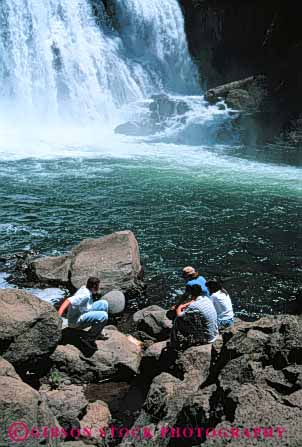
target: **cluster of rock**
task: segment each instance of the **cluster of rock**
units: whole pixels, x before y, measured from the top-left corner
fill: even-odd
[[[165,128],[169,126],[171,119],[178,119],[183,120],[186,114],[190,109],[186,101],[182,99],[162,94],[152,96],[150,104],[146,105],[146,109],[139,121],[130,121],[118,125],[115,129],[115,133],[133,136],[144,136],[153,135],[164,130]]]
[[[263,3],[252,0],[241,2],[234,0],[181,0],[186,22],[186,29],[190,51],[199,69],[201,79],[207,82],[207,89],[247,78],[254,74],[264,74],[267,80],[268,89],[259,108],[267,113],[260,114],[253,125],[259,124],[261,135],[265,128],[274,129],[273,138],[290,126],[291,130],[287,136],[289,140],[300,143],[301,125],[301,106],[302,86],[300,74],[297,70],[297,62],[301,57],[301,38],[299,16],[289,3],[269,0]],[[254,106],[255,102],[249,91],[244,87],[241,92],[234,91],[229,99],[237,108]],[[263,136],[271,137],[270,133]],[[266,124],[261,125],[263,119]]]
[[[205,95],[205,99],[211,103],[216,103],[222,100],[231,108],[238,110],[249,112],[255,112],[259,111],[263,103],[264,99],[268,93],[264,76],[252,76],[241,80],[228,83],[208,90]]]
[[[103,381],[129,381],[139,375],[150,385],[147,397],[132,427],[143,427],[149,435],[147,439],[135,439],[128,437],[118,440],[121,447],[156,446],[221,446],[228,445],[241,446],[248,445],[300,447],[302,440],[302,329],[300,316],[270,316],[251,323],[238,320],[233,328],[228,330],[212,345],[191,347],[171,362],[165,362],[167,343],[171,328],[171,321],[167,319],[165,310],[157,306],[150,306],[133,314],[134,337],[123,333],[113,326],[106,327],[107,340],[96,340],[97,350],[88,355],[78,341],[77,330],[64,329],[54,307],[19,289],[0,291],[0,417],[2,424],[0,445],[11,445],[9,427],[13,422],[20,421],[30,427],[51,427],[65,434],[60,445],[68,447],[82,447],[87,444],[107,447],[111,440],[100,438],[99,428],[108,429],[113,421],[110,409],[110,403],[96,398],[94,402],[88,402],[85,392],[85,385],[98,383],[101,388]],[[245,439],[213,438],[206,436],[206,429],[212,428],[220,432],[233,428],[250,430],[254,427],[277,427],[285,429],[281,440],[274,431],[274,438]],[[45,443],[45,436],[35,437],[31,434],[18,445],[32,447]],[[181,430],[197,426],[203,429],[201,436],[195,432],[188,439],[187,430],[183,438]],[[181,435],[171,438],[171,427],[179,427]],[[56,438],[47,439],[47,446],[57,446]]]
[[[144,285],[142,281],[143,271],[140,261],[139,249],[137,241],[132,231],[119,231],[98,239],[86,239],[63,256],[39,256],[32,253],[19,254],[7,259],[3,258],[4,264],[3,269],[7,265],[13,282],[24,287],[31,287],[42,288],[55,286],[65,288],[72,292],[85,284],[90,275],[101,279],[100,287],[103,294],[115,289],[123,292],[128,297],[139,296],[143,293]]]

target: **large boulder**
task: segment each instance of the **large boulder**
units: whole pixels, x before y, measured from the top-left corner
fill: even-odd
[[[12,364],[11,364],[6,360],[4,358],[0,358],[0,376],[5,376],[21,380],[20,376],[19,376],[15,370],[15,369]]]
[[[66,429],[76,427],[80,425],[79,420],[84,410],[87,406],[88,402],[85,397],[83,388],[81,386],[73,385],[69,385],[60,389],[45,391],[46,392],[40,391],[41,395],[46,401],[48,406],[59,422],[62,427]]]
[[[19,447],[27,447],[38,444],[38,442],[45,443],[46,438],[48,447],[57,446],[57,441],[46,435],[41,436],[39,440],[33,438],[30,430],[34,427],[57,427],[58,423],[50,411],[47,405],[43,400],[38,392],[20,380],[13,377],[5,376],[0,376],[0,417],[1,421],[0,442],[0,446],[14,445],[13,440],[18,441]]]
[[[153,447],[160,445],[162,447],[169,445],[171,434],[171,428],[178,426],[179,419],[182,415],[184,410],[192,400],[201,386],[206,381],[210,369],[211,357],[211,345],[204,345],[191,348],[180,354],[177,364],[183,378],[182,380],[168,373],[164,372],[154,378],[152,383],[142,410],[134,425],[143,427],[153,435],[148,439],[133,440],[125,439],[121,445],[123,447],[137,447],[141,445]],[[209,401],[216,388],[214,385],[204,398],[202,402],[207,402],[207,409],[210,405]],[[158,347],[155,352],[160,350],[161,346]]]
[[[190,382],[195,380],[200,385],[205,382],[208,377],[210,371],[212,350],[212,344],[207,344],[205,345],[195,346],[188,349],[182,353],[176,363],[183,377],[185,382]]]
[[[152,305],[138,311],[133,315],[133,319],[136,324],[138,329],[143,331],[150,335],[158,340],[164,340],[168,338],[170,334],[172,326],[172,321],[166,317],[166,310],[156,305]]]
[[[222,100],[224,100],[229,107],[239,110],[251,112],[258,111],[263,101],[267,94],[267,88],[265,82],[265,78],[262,76],[251,76],[251,77],[236,81],[213,88],[207,91],[204,98],[212,104]]]
[[[90,441],[95,440],[99,444],[103,443],[98,441],[100,441],[102,431],[103,429],[105,433],[108,427],[111,420],[111,414],[108,405],[104,402],[100,400],[88,404],[85,415],[81,421],[81,427],[83,431],[89,429],[89,437]]]
[[[225,445],[244,446],[247,442],[265,447],[273,447],[278,444],[293,447],[298,447],[301,443],[302,435],[301,431],[302,411],[301,399],[302,383],[301,379],[302,367],[302,337],[301,320],[293,316],[276,316],[266,317],[254,322],[246,323],[237,322],[236,326],[223,334],[224,344],[217,362],[215,366],[216,370],[211,380],[216,380],[217,392],[214,400],[212,395],[212,406],[221,411],[212,425],[215,429],[213,439],[206,439],[205,446]],[[238,439],[230,436],[231,431],[239,427],[245,427],[245,434],[241,428]],[[258,439],[253,439],[253,427],[262,427]],[[264,436],[264,428],[273,428],[273,436]],[[282,441],[277,432],[278,427],[284,431]],[[226,433],[225,438],[220,438],[219,433]],[[190,419],[187,423],[192,423],[196,415]]]
[[[173,439],[173,426],[179,433],[179,445],[186,445],[224,446],[231,445],[243,447],[248,444],[269,447],[279,446],[296,447],[301,446],[302,408],[301,400],[302,392],[302,335],[301,318],[283,315],[266,317],[254,322],[244,322],[237,320],[234,326],[224,332],[218,348],[212,350],[210,345],[193,347],[180,354],[173,372],[178,374],[178,378],[164,372],[153,379],[145,404],[134,425],[147,427],[153,437],[144,442],[124,440],[121,445],[125,447],[178,445],[177,440]],[[149,347],[149,356],[156,360],[160,354],[162,346]],[[200,433],[195,432],[187,445],[186,438],[196,425],[201,428]],[[258,439],[252,437],[254,427],[261,431]],[[229,436],[232,430],[239,433],[239,438]],[[283,433],[283,442],[278,435],[278,427]],[[273,430],[273,438],[263,433],[270,433],[270,426]]]
[[[229,413],[226,420],[218,424],[215,428],[216,432],[216,436],[206,441],[205,446],[225,446],[243,447],[247,445],[266,447],[284,446],[293,447],[300,447],[302,438],[302,414],[300,400],[296,406],[295,400],[295,396],[291,395],[293,400],[292,404],[288,401],[289,397],[282,399],[277,394],[267,387],[246,383],[231,391],[225,404],[229,408]],[[232,437],[230,431],[238,429],[238,438]],[[254,430],[257,426],[260,430],[259,433],[255,439]],[[265,437],[265,428],[268,433],[272,428],[272,437],[268,434]],[[219,433],[224,433],[225,437],[219,436]]]
[[[229,360],[245,354],[249,355],[255,360],[260,360],[267,365],[271,364],[277,369],[281,369],[293,363],[302,364],[302,330],[301,319],[294,316],[285,315],[281,316],[276,316],[266,317],[252,323],[239,324],[236,329],[232,328],[223,334],[225,345],[222,350],[221,354],[223,358]]]
[[[140,280],[142,273],[142,268],[140,263],[139,250],[135,237],[131,231],[120,231],[98,239],[85,239],[69,253],[63,256],[53,257],[45,257],[34,260],[30,263],[29,274],[30,279],[45,285],[57,285],[70,286],[77,289],[86,283],[89,276],[95,276],[101,279],[101,292],[108,292],[114,289],[118,289],[128,293],[138,293],[142,291],[142,284]]]
[[[57,313],[53,307],[47,303],[19,289],[6,289],[0,291],[0,305],[1,309],[0,320],[0,354],[15,366],[21,366],[26,363],[31,363],[33,367],[43,357],[47,356],[53,352],[57,345],[61,336],[61,321]]]
[[[60,376],[63,383],[67,380],[75,384],[88,383],[95,383],[101,380],[119,378],[129,378],[138,373],[142,355],[142,347],[133,342],[124,334],[113,328],[106,328],[103,333],[109,338],[106,340],[96,340],[97,350],[91,355],[87,356],[76,347],[71,345],[59,345],[51,357],[52,365],[52,370],[48,377],[48,381],[55,370]]]

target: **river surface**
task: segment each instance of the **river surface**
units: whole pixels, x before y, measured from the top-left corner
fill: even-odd
[[[276,146],[259,148],[226,146],[190,146],[140,142],[114,137],[107,148],[106,142],[97,147],[73,147],[57,144],[51,156],[39,149],[39,157],[24,153],[17,155],[2,148],[0,166],[0,237],[2,253],[12,253],[22,250],[35,249],[44,254],[55,255],[63,253],[86,237],[99,237],[117,230],[128,229],[133,231],[138,239],[148,284],[150,302],[169,303],[182,285],[180,270],[184,265],[194,265],[207,277],[218,276],[225,279],[238,312],[258,313],[284,310],[284,303],[294,298],[301,280],[302,238],[301,224],[302,210],[301,195],[302,191],[301,158],[289,148]]]

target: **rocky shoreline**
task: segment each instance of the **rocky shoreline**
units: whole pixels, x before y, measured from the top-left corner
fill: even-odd
[[[12,438],[11,425],[17,421],[23,423],[18,436],[26,435],[18,445],[31,447],[39,445],[77,447],[86,445],[136,447],[141,445],[152,446],[188,447],[200,445],[211,446],[243,446],[250,445],[300,447],[302,440],[302,332],[301,317],[292,315],[268,316],[253,322],[244,322],[238,319],[233,328],[224,332],[214,344],[190,348],[171,361],[167,361],[165,348],[171,329],[171,321],[166,318],[165,309],[153,305],[134,313],[126,330],[118,324],[105,327],[108,340],[97,340],[97,351],[89,355],[81,345],[77,330],[62,329],[62,322],[53,306],[20,289],[2,289],[0,293],[1,312],[0,321],[0,416],[4,426],[1,432],[1,445],[10,445]],[[135,288],[137,293],[142,293],[143,286],[138,247],[132,232],[119,232],[102,239],[85,241],[65,257],[31,260],[25,269],[35,284],[78,285],[77,278],[82,279],[82,273],[98,275],[105,285],[125,291],[131,297]],[[53,427],[53,432],[42,432],[41,427]]]

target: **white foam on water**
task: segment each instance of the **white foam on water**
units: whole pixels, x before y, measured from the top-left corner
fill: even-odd
[[[144,160],[148,158],[163,170],[167,167],[184,171],[199,178],[210,174],[216,180],[222,177],[224,181],[252,184],[269,182],[273,185],[283,182],[295,191],[301,190],[301,169],[255,162],[228,156],[223,147],[217,149],[211,140],[215,132],[216,123],[229,119],[228,110],[222,110],[217,106],[208,106],[198,90],[196,79],[196,70],[189,55],[181,9],[177,0],[111,0],[107,2],[115,19],[109,25],[105,10],[99,5],[99,18],[98,23],[93,15],[89,0],[2,0],[0,7],[0,18],[2,26],[0,37],[0,161],[9,161],[30,158],[45,160],[60,158],[104,158]],[[180,116],[176,114],[167,119],[160,131],[148,137],[128,137],[114,134],[114,126],[141,116],[148,116],[148,107],[150,95],[163,92],[173,95],[173,99],[185,102],[188,106],[187,112]],[[202,144],[194,146],[184,143],[176,144],[178,138],[191,132],[195,138],[201,137]]]
[[[44,289],[34,288],[24,288],[23,290],[30,293],[35,296],[42,300],[47,302],[53,305],[61,301],[65,294],[65,292],[58,288],[48,288]],[[17,287],[13,284],[9,283],[7,280],[10,275],[5,272],[0,272],[0,289],[13,289]]]

